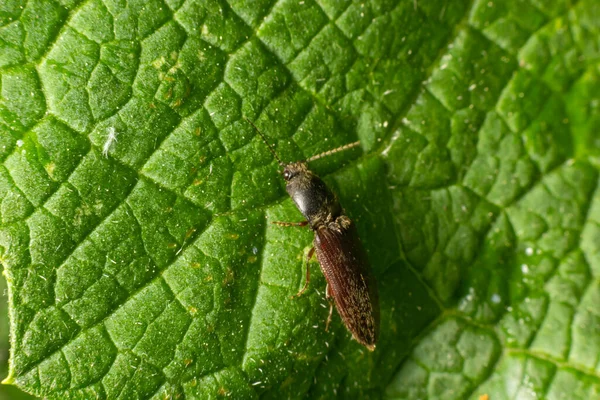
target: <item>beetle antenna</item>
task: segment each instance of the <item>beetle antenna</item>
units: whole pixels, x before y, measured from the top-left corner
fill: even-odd
[[[355,147],[359,145],[360,145],[360,141],[357,141],[352,143],[346,144],[337,148],[332,149],[319,154],[315,155],[311,157],[306,160],[307,163],[333,154],[342,151]]]
[[[274,149],[269,143],[264,135],[257,127],[252,121],[245,117],[244,118],[257,132],[260,136],[267,147],[268,149],[276,159],[278,162],[280,166],[285,166],[285,162],[284,164],[280,158],[279,158]]]

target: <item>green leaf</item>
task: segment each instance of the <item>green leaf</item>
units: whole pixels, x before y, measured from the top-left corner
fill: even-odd
[[[4,278],[0,276],[0,293],[2,293],[4,297],[0,303],[0,376],[5,377],[8,371],[9,341],[9,334],[8,305],[6,296],[7,292],[6,287],[6,282]],[[5,400],[23,400],[32,399],[33,397],[19,390],[16,386],[2,385],[0,388],[0,399]]]
[[[203,0],[104,1],[100,0],[18,0],[0,3],[0,257],[8,283],[11,351],[8,383],[43,398],[300,398],[479,399],[550,398],[590,399],[600,397],[600,134],[600,7],[596,0],[457,1]],[[325,280],[314,261],[309,292],[299,299],[290,299],[304,284],[303,261],[313,241],[311,230],[279,227],[271,221],[300,221],[302,217],[288,197],[275,160],[244,117],[254,120],[285,161],[295,161],[359,139],[362,147],[313,162],[310,166],[330,185],[357,226],[379,285],[381,301],[381,338],[373,354],[352,340],[336,313],[328,331]]]

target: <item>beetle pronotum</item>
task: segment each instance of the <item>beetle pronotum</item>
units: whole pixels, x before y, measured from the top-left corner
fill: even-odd
[[[327,282],[326,297],[333,300],[342,320],[355,339],[372,352],[375,348],[379,331],[379,310],[377,286],[372,274],[354,224],[345,213],[336,196],[317,175],[308,169],[308,162],[358,145],[359,141],[322,153],[303,161],[285,163],[281,160],[262,133],[250,120],[246,119],[258,133],[283,170],[283,176],[286,181],[286,189],[298,209],[307,220],[296,223],[273,222],[283,226],[304,226],[309,225],[315,234],[313,245],[308,254],[308,262],[315,252],[323,273]],[[310,269],[307,261],[305,285],[296,296],[300,295],[307,289],[310,278]],[[331,308],[328,323],[331,317]]]

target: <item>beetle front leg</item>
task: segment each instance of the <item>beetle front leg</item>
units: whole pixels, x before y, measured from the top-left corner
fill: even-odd
[[[308,225],[308,221],[294,222],[286,222],[276,221],[272,221],[271,223],[279,226],[288,227],[294,226],[299,227],[307,226]]]
[[[290,298],[300,297],[306,290],[308,287],[310,279],[310,269],[309,264],[312,257],[315,251],[316,250],[313,246],[309,251],[307,256],[306,267],[306,281],[304,287],[295,295]]]

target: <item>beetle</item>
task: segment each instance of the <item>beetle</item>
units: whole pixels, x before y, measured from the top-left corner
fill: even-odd
[[[337,197],[316,174],[308,168],[308,163],[323,157],[358,145],[359,142],[351,143],[309,158],[304,161],[285,163],[281,160],[262,133],[249,119],[244,118],[256,130],[269,150],[282,168],[282,174],[286,184],[286,190],[306,220],[294,223],[272,222],[284,226],[309,226],[314,232],[313,246],[307,255],[306,280],[304,287],[293,297],[301,296],[308,287],[310,279],[310,271],[308,263],[315,253],[327,282],[326,296],[330,303],[332,299],[342,320],[354,339],[371,351],[375,349],[379,332],[379,306],[377,284],[373,276],[354,223],[345,213]],[[327,322],[328,327],[332,314],[333,305],[331,305]]]

